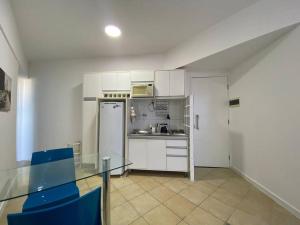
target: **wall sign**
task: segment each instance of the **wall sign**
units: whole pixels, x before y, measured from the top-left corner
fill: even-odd
[[[6,112],[10,111],[11,107],[11,94],[12,84],[12,80],[0,67],[0,111],[5,112]]]

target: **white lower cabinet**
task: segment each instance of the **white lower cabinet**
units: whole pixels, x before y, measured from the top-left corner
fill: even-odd
[[[187,157],[179,156],[167,156],[167,170],[170,171],[176,171],[187,172],[188,170],[188,162]]]
[[[132,166],[131,164],[130,167],[132,169],[147,169],[147,142],[143,139],[129,139],[129,161],[132,162]]]
[[[147,140],[147,169],[152,170],[166,170],[166,145],[165,140]]]
[[[187,140],[164,140],[142,139],[129,139],[129,160],[133,164],[129,167],[132,169],[150,170],[165,171],[169,171],[188,172],[188,155]]]

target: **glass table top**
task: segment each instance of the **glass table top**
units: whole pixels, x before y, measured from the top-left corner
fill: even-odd
[[[34,165],[30,165],[30,161],[27,165],[21,167],[5,170],[0,170],[0,202],[23,196],[37,192],[53,188],[62,185],[81,180],[90,177],[103,174],[102,173],[122,168],[131,164],[130,162],[120,155],[115,153],[111,153],[105,156],[97,154],[91,154],[79,156],[77,157],[50,162]],[[110,157],[109,168],[104,168],[102,159],[105,157]]]

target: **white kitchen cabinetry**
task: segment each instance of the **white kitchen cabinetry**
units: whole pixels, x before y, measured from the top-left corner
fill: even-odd
[[[83,97],[95,97],[99,96],[102,91],[101,79],[101,75],[100,73],[97,73],[93,74],[85,74],[83,78]]]
[[[129,139],[129,160],[134,164],[130,165],[130,169],[152,170],[163,171],[167,171],[188,172],[188,148],[186,140],[166,140],[144,139]]]
[[[188,172],[188,148],[187,141],[185,140],[169,140],[166,142],[166,146],[167,166],[167,170],[170,171],[177,171]]]
[[[131,80],[130,79],[130,73],[128,72],[105,72],[103,73],[102,74],[102,90],[105,91],[130,91]]]
[[[170,75],[169,71],[156,71],[155,74],[155,95],[159,97],[163,97],[171,95],[170,94]]]
[[[117,79],[116,90],[121,91],[130,91],[131,85],[131,83],[130,72],[117,72]]]
[[[117,73],[115,72],[105,72],[101,74],[102,80],[102,90],[105,91],[112,91],[116,90],[117,86]]]
[[[148,70],[150,71],[146,70],[139,70],[137,71],[131,71],[130,74],[131,78],[131,82],[153,82],[154,80],[154,71]]]
[[[163,171],[166,170],[166,145],[165,140],[147,140],[147,169],[152,170],[159,170]]]
[[[184,86],[185,80],[185,75],[184,70],[172,70],[174,71],[170,71],[170,96],[184,96],[185,94],[185,88],[184,90],[185,84]]]
[[[155,84],[156,96],[161,97],[166,97],[170,96],[173,97],[180,96],[184,96],[185,94],[185,75],[184,70],[174,70],[170,71],[156,71],[155,74]]]
[[[132,166],[131,164],[130,167],[132,169],[147,169],[147,141],[143,139],[129,139],[129,161],[132,162]]]
[[[82,125],[82,154],[93,154],[97,153],[97,103],[96,98],[92,99],[93,98],[86,98],[88,99],[83,101],[83,110],[82,114],[83,118]]]

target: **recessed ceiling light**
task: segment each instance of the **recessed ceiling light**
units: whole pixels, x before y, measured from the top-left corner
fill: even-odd
[[[110,37],[111,37],[115,38],[120,36],[121,35],[121,31],[117,26],[111,25],[107,25],[105,28],[105,33]]]

